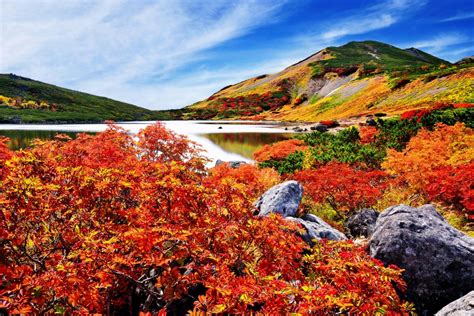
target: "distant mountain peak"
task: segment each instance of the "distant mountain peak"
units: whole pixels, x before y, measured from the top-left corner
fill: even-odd
[[[223,88],[205,100],[196,103],[182,110],[184,118],[218,119],[237,118],[311,121],[325,119],[335,119],[352,116],[358,116],[383,112],[396,113],[403,109],[416,107],[431,101],[443,102],[443,100],[467,102],[469,90],[459,88],[457,82],[462,81],[469,85],[474,85],[474,71],[467,60],[455,65],[416,48],[403,49],[378,41],[367,40],[363,41],[353,41],[340,46],[333,46],[325,48],[290,66],[275,74],[257,76]]]

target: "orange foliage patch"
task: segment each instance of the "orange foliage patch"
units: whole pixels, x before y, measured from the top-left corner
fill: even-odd
[[[453,126],[438,124],[434,132],[423,129],[414,137],[410,141],[403,152],[399,152],[389,149],[386,162],[382,165],[390,173],[398,176],[398,179],[407,183],[413,191],[428,194],[429,197],[462,205],[468,210],[472,210],[472,189],[473,185],[472,163],[474,159],[474,133],[472,129],[466,127],[461,122]]]
[[[359,129],[360,142],[363,144],[365,144],[372,143],[380,132],[376,127],[372,126],[364,126]]]
[[[294,175],[294,179],[302,183],[305,189],[304,193],[317,203],[328,203],[334,210],[341,211],[354,211],[361,208],[372,206],[382,194],[385,187],[387,174],[382,171],[368,171],[358,170],[346,164],[333,162],[314,170],[304,170],[299,172]]]
[[[254,152],[254,158],[257,162],[261,162],[269,160],[280,160],[285,158],[289,155],[295,152],[299,151],[303,151],[309,148],[303,144],[305,143],[301,140],[293,139],[282,141],[269,145],[265,145],[260,149]]]

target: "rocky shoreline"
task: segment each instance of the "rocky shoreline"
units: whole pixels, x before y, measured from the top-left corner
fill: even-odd
[[[378,120],[382,120],[382,117],[387,118],[385,114],[381,115],[375,116],[370,115],[364,117],[350,118],[338,120],[330,120],[318,122],[304,122],[292,124],[291,126],[286,126],[284,129],[290,132],[299,133],[307,133],[316,131],[323,132],[328,132],[335,133],[339,131],[348,127],[355,126],[374,126],[377,124]]]

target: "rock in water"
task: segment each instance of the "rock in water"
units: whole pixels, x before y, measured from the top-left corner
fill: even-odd
[[[376,222],[379,215],[379,213],[372,209],[361,209],[353,215],[349,217],[345,224],[351,235],[354,238],[362,236],[365,237],[369,237],[372,233]]]
[[[319,123],[315,125],[310,127],[311,130],[313,131],[326,132],[328,129],[329,128],[325,125]]]
[[[403,275],[408,287],[404,297],[409,301],[413,302],[420,314],[426,313],[433,314],[442,307],[474,289],[474,239],[457,230],[447,223],[431,204],[416,208],[403,205],[388,208],[380,214],[369,242],[370,254],[386,264],[394,264],[405,270]]]
[[[306,231],[301,237],[309,244],[312,245],[314,240],[328,239],[333,240],[345,240],[347,239],[345,235],[329,225],[317,216],[311,214],[307,214],[302,218],[288,217],[285,219],[296,222],[301,224]]]
[[[259,213],[258,216],[265,216],[273,212],[280,214],[284,217],[291,216],[295,216],[303,195],[303,187],[296,181],[286,181],[271,188],[262,195],[254,204]]]
[[[440,310],[435,316],[465,316],[474,315],[474,290],[466,295],[459,299],[449,304]]]

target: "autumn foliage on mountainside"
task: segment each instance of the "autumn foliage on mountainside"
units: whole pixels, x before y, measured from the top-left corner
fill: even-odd
[[[368,256],[364,249],[349,242],[321,242],[311,249],[295,232],[302,228],[275,215],[261,218],[253,216],[252,202],[258,195],[279,181],[279,175],[271,169],[259,169],[251,165],[232,170],[226,165],[206,171],[199,147],[156,123],[139,132],[137,140],[112,124],[107,131],[93,136],[83,134],[72,140],[62,135],[51,141],[37,141],[32,148],[11,153],[0,141],[0,250],[0,310],[15,314],[89,314],[137,314],[143,312],[184,314],[189,311],[212,313],[275,313],[327,314],[331,313],[372,314],[379,312],[407,314],[411,306],[400,301],[394,287],[404,289],[400,270],[393,266],[387,267]]]

